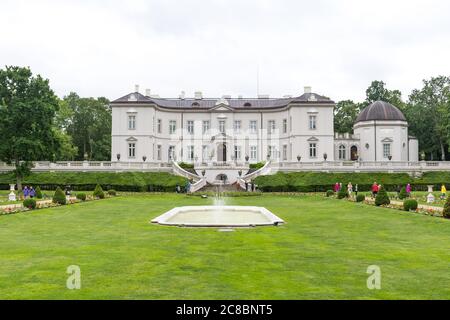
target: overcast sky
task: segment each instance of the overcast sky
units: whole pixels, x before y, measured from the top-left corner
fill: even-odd
[[[257,92],[257,70],[259,65],[259,93],[277,97],[287,94],[300,95],[306,85],[312,86],[314,92],[328,96],[337,101],[345,99],[364,100],[366,89],[372,80],[384,80],[390,89],[400,89],[405,99],[412,89],[420,87],[422,79],[440,75],[450,75],[450,1],[348,0],[321,1],[255,0],[153,0],[101,1],[97,0],[57,1],[40,1],[0,0],[0,65],[30,66],[32,71],[50,79],[52,87],[60,97],[74,90],[82,96],[103,96],[114,99],[133,91],[135,84],[139,84],[142,92],[147,88],[163,97],[177,97],[182,89],[190,96],[197,90],[210,97],[218,97],[225,94],[255,97]]]

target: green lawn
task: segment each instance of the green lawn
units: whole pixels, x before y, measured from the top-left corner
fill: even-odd
[[[167,227],[148,224],[149,220],[175,206],[183,205],[210,204],[212,200],[180,195],[155,195],[144,194],[127,196],[0,217],[0,299],[7,299],[214,299],[450,299],[450,220],[315,196],[279,196],[239,197],[226,199],[229,204],[265,206],[288,223],[280,227],[262,227],[225,232],[209,229]],[[66,290],[66,267],[77,264],[81,268],[82,290]],[[368,265],[379,265],[382,273],[381,290],[368,290],[366,286]]]

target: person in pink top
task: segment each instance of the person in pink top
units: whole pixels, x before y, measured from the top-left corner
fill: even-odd
[[[339,186],[340,186],[338,182],[336,182],[336,184],[334,186],[334,192],[337,192],[335,193],[339,192]]]
[[[410,197],[411,189],[411,185],[408,183],[406,187],[406,192],[408,196],[409,197]]]

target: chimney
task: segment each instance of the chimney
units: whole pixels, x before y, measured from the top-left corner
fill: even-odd
[[[304,89],[304,93],[311,93],[312,91],[312,90],[311,86],[305,86]]]
[[[196,100],[200,100],[204,97],[202,97],[202,92],[200,91],[196,91],[195,94],[195,98]]]
[[[181,91],[180,96],[179,94],[179,99],[184,100],[185,98],[185,91]]]
[[[137,83],[135,86],[135,92],[139,92],[139,86]]]
[[[145,95],[148,97],[150,97],[151,93],[151,89],[146,89],[145,91]]]

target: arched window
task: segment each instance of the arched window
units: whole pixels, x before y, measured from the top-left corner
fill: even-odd
[[[251,103],[247,102],[245,104],[244,102],[244,107],[251,107]]]
[[[338,149],[338,156],[339,160],[345,160],[346,158],[346,147],[344,145],[340,145]]]
[[[200,106],[198,102],[194,102],[190,105],[193,107],[199,107]]]

